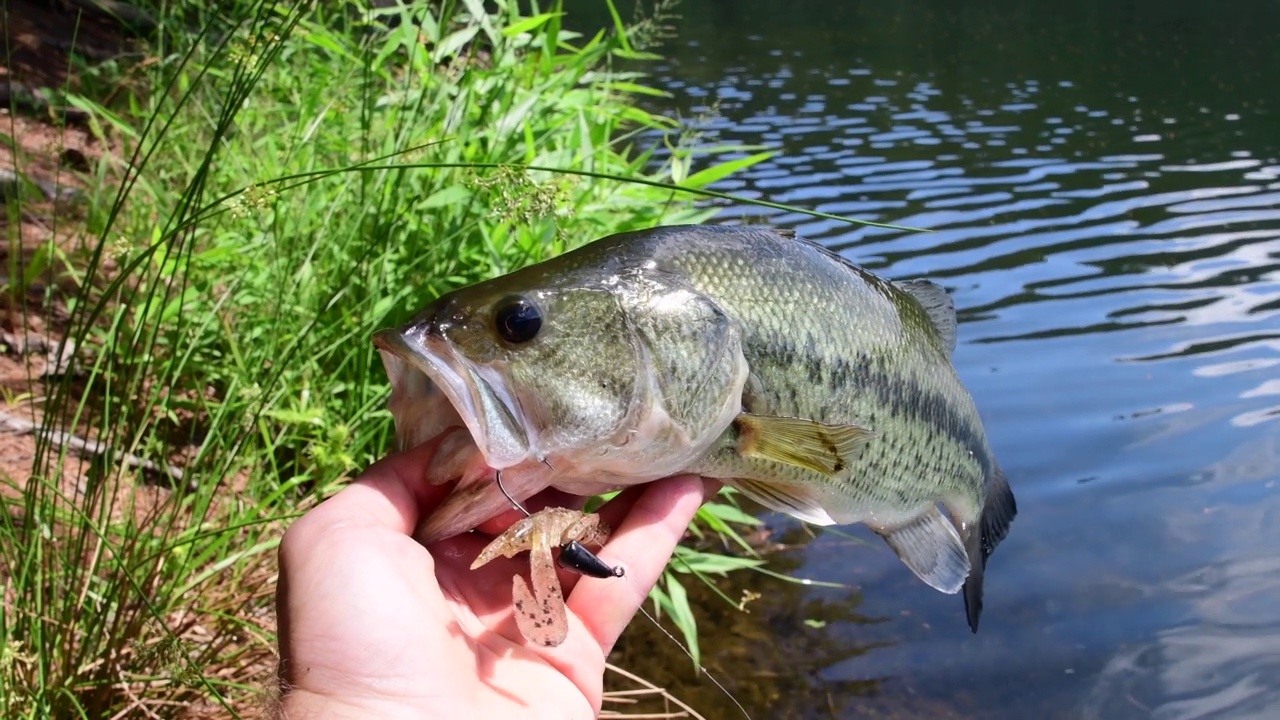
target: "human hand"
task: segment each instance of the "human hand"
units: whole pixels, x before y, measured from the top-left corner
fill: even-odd
[[[296,521],[281,540],[278,603],[282,713],[286,718],[595,718],[601,710],[605,661],[613,645],[660,576],[685,529],[712,486],[692,475],[666,479],[628,490],[600,509],[600,514],[616,531],[599,555],[606,563],[624,565],[626,576],[601,580],[560,573],[570,626],[566,641],[549,649],[526,641],[516,626],[512,606],[512,576],[528,566],[527,556],[497,560],[473,572],[468,566],[489,538],[474,534],[452,538],[425,548],[410,537],[419,520],[442,500],[450,486],[431,486],[421,479],[436,446],[430,443],[376,463],[346,488]]]

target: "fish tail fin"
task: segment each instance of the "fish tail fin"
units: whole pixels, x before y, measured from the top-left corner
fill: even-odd
[[[983,602],[983,584],[986,562],[996,547],[1006,536],[1017,511],[1015,498],[1002,471],[997,466],[994,470],[979,521],[962,533],[971,571],[963,586],[963,591],[967,620],[972,632],[977,633]]]

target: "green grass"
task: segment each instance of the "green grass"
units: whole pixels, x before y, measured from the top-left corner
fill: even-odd
[[[121,713],[178,717],[183,703],[203,703],[235,716],[258,705],[272,669],[274,548],[287,521],[332,492],[391,445],[386,380],[368,337],[376,329],[401,322],[442,291],[526,265],[611,232],[712,218],[706,186],[767,157],[748,148],[707,148],[689,140],[691,128],[638,108],[637,95],[661,95],[618,65],[642,60],[661,23],[651,17],[584,36],[566,31],[559,2],[521,13],[515,0],[443,2],[375,13],[353,4],[240,1],[213,12],[194,2],[162,6],[163,37],[155,43],[145,79],[106,107],[89,91],[65,99],[90,114],[95,132],[118,148],[96,167],[85,223],[97,242],[74,265],[82,290],[64,299],[77,355],[71,370],[40,397],[46,428],[71,428],[115,450],[87,460],[43,441],[30,478],[11,478],[0,523],[0,717],[106,718]],[[679,577],[753,566],[759,562],[685,550],[653,596],[696,650],[696,628]],[[694,529],[730,540],[749,518],[728,501],[703,509]],[[19,267],[5,289],[15,301],[28,296],[20,281],[41,274]],[[126,453],[157,462],[162,472],[142,472],[127,462]],[[181,480],[162,470],[180,454]],[[673,152],[659,163],[653,151],[665,143]]]

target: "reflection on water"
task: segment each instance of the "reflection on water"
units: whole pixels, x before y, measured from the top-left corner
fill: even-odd
[[[941,0],[768,3],[721,0],[686,4],[656,81],[674,96],[660,110],[688,117],[717,108],[707,128],[713,140],[769,146],[778,156],[718,189],[860,218],[930,228],[926,235],[857,227],[751,207],[728,207],[723,217],[787,225],[892,278],[932,276],[953,291],[962,321],[956,363],[987,421],[988,434],[1018,494],[1020,517],[990,564],[982,633],[969,635],[959,599],[932,593],[882,548],[823,533],[786,557],[798,574],[853,585],[857,590],[806,589],[759,577],[748,581],[762,596],[748,616],[705,602],[706,663],[759,717],[1280,718],[1280,366],[1280,42],[1280,2],[1194,3],[1187,0],[953,3]],[[730,706],[690,674],[679,652],[637,630],[620,652],[696,699],[708,717],[736,717]],[[784,518],[767,516],[773,527],[792,528]]]
[[[1280,703],[1280,628],[1280,557],[1263,551],[1253,558],[1228,560],[1224,564],[1205,567],[1171,581],[1163,588],[1194,608],[1189,620],[1158,630],[1150,641],[1136,642],[1121,647],[1098,674],[1081,708],[1081,718],[1094,719],[1141,715],[1167,720],[1211,717],[1274,718]],[[1236,511],[1231,521],[1245,523],[1243,537],[1247,544],[1277,542],[1275,510],[1255,513]]]

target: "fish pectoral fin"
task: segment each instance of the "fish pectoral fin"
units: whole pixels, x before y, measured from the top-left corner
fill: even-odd
[[[881,528],[876,530],[894,550],[903,563],[923,581],[941,592],[952,594],[959,592],[970,572],[970,564],[966,550],[954,525],[941,514],[936,506],[907,523],[892,529]]]
[[[742,412],[735,421],[738,432],[738,453],[745,457],[769,460],[807,469],[830,476],[847,469],[860,450],[876,433],[856,425],[829,425],[806,419],[757,415]]]
[[[928,280],[918,279],[907,281],[899,281],[894,283],[897,287],[911,295],[923,308],[938,332],[948,353],[953,353],[957,342],[957,320],[953,299],[942,286]]]
[[[737,489],[755,501],[773,510],[785,513],[803,521],[822,526],[834,525],[838,523],[823,506],[823,497],[816,487],[805,485],[765,481],[746,478],[725,479],[725,483]]]

